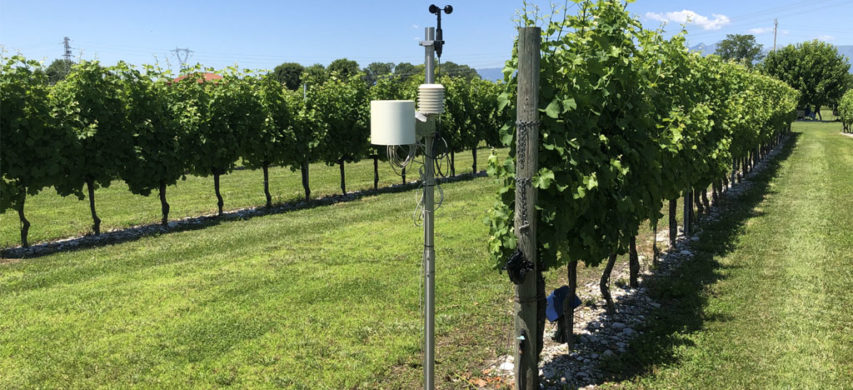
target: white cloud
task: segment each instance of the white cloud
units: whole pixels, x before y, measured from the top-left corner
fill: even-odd
[[[650,19],[660,21],[665,23],[674,22],[681,24],[693,24],[701,27],[705,30],[717,30],[730,23],[730,19],[726,15],[718,14],[712,14],[713,19],[707,17],[690,10],[682,10],[680,11],[661,13],[648,12],[644,15]]]
[[[830,35],[821,35],[814,38],[820,41],[828,42],[832,41],[836,39],[834,36]]]
[[[759,27],[757,28],[752,28],[747,31],[750,32],[748,33],[757,35],[769,33],[773,32],[773,28],[771,27]]]

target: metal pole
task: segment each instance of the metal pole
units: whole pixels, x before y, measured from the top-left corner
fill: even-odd
[[[424,137],[425,147],[424,194],[424,256],[425,270],[424,274],[425,282],[425,311],[425,360],[424,364],[425,384],[425,389],[434,390],[434,322],[435,300],[435,260],[434,237],[434,188],[435,182],[433,168],[432,146],[434,138],[433,134]]]
[[[435,260],[434,237],[434,169],[433,146],[434,134],[429,133],[424,138],[424,172],[423,183],[424,193],[423,197],[424,205],[424,274],[425,296],[425,325],[424,388],[428,390],[434,389],[434,322],[435,300]],[[424,46],[425,50],[425,60],[426,84],[434,83],[434,28],[430,27],[426,29]],[[433,117],[428,120],[435,120]]]
[[[778,24],[778,18],[774,19],[774,33],[773,50],[775,53],[776,47],[777,34]]]
[[[434,46],[435,34],[435,27],[427,27],[425,33],[425,41],[422,43],[425,48],[425,83],[430,84],[434,83],[434,73],[435,63],[434,54],[435,50]]]

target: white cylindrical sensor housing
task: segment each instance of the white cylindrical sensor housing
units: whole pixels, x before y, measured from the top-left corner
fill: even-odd
[[[432,114],[440,114],[444,112],[444,100],[445,88],[440,84],[422,84],[419,86],[418,97],[418,111],[423,114],[427,115]]]
[[[377,145],[408,145],[415,144],[415,102],[411,100],[378,100],[376,101],[371,101],[370,112],[371,143]]]

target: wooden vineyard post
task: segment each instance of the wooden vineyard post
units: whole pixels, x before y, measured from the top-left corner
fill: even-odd
[[[683,219],[683,233],[686,240],[690,236],[692,229],[691,230],[692,221],[691,217],[692,211],[692,190],[688,189],[684,191]]]
[[[544,316],[544,312],[540,313],[539,300],[545,298],[539,296],[540,271],[536,243],[536,226],[537,218],[535,207],[537,196],[536,191],[532,184],[532,178],[538,169],[538,99],[541,29],[537,27],[519,28],[518,50],[519,64],[518,69],[516,151],[516,177],[514,223],[514,230],[518,240],[518,248],[527,260],[533,264],[533,270],[526,273],[521,284],[516,286],[515,319],[515,379],[516,389],[534,390],[539,388],[539,378],[538,365],[541,342],[540,316]]]

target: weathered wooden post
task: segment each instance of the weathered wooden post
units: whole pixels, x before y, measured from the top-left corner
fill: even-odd
[[[683,233],[685,238],[689,237],[691,233],[692,219],[692,201],[693,195],[691,189],[684,190],[683,225]]]
[[[532,178],[538,169],[538,102],[541,29],[537,27],[519,28],[518,50],[519,64],[518,68],[516,154],[516,182],[514,220],[514,230],[518,240],[518,248],[526,259],[533,264],[533,271],[526,273],[521,284],[516,286],[515,321],[515,377],[516,390],[534,390],[539,388],[538,362],[541,345],[539,317],[545,315],[539,311],[540,264],[538,260],[536,230],[537,217],[535,207],[537,195],[532,183]]]

